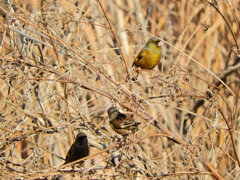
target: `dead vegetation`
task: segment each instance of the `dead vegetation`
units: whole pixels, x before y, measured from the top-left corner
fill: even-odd
[[[240,174],[240,134],[239,76],[240,60],[239,53],[240,1],[206,1],[192,0],[188,1],[150,0],[110,0],[106,1],[90,0],[31,0],[19,1],[0,0],[0,61],[1,65],[0,72],[0,146],[1,150],[0,159],[1,170],[0,175],[1,179],[35,179],[42,178],[53,179],[61,177],[65,179],[158,179],[237,179]],[[160,65],[152,71],[142,71],[136,82],[131,79],[137,74],[131,66],[134,58],[148,39],[153,36],[158,36],[165,44],[165,56]],[[125,112],[133,114],[137,122],[141,122],[140,130],[128,137],[125,141],[108,126],[107,109],[113,105]],[[86,133],[92,145],[90,156],[86,157],[84,167],[62,165],[67,152],[79,130]]]

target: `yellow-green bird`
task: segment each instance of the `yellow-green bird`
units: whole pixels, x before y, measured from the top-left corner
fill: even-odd
[[[162,44],[160,40],[158,38],[154,37],[147,42],[144,48],[143,48],[135,59],[132,66],[141,67],[139,68],[151,70],[158,65],[161,59],[162,55]]]
[[[116,107],[111,107],[108,109],[109,121],[110,125],[114,131],[123,136],[126,136],[137,131],[138,130],[138,126],[140,123],[135,121],[132,115],[128,115],[120,112]]]

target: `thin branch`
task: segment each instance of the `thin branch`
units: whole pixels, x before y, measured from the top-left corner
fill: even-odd
[[[235,36],[234,33],[233,33],[231,28],[229,24],[226,19],[217,7],[212,3],[208,1],[207,1],[221,16],[225,22],[232,35],[235,42],[235,44],[238,50],[239,48],[239,47]]]
[[[126,59],[123,52],[118,38],[115,32],[114,31],[112,26],[103,7],[100,1],[98,0],[97,0],[103,12],[108,24],[111,31],[115,39],[118,46],[123,59],[124,65],[125,63],[125,67],[127,74],[127,76],[130,77],[129,70],[128,72],[128,67],[126,61]],[[130,83],[130,88],[132,92],[132,88]]]

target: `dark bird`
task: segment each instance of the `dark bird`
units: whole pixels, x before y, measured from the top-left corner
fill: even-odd
[[[126,136],[137,131],[138,129],[139,122],[135,122],[135,121],[132,115],[129,115],[121,113],[116,107],[111,107],[108,109],[109,121],[110,125],[115,132],[122,135],[122,136]]]
[[[65,159],[65,164],[72,162],[85,157],[89,155],[90,148],[89,148],[87,136],[85,133],[81,132],[79,132],[76,137],[75,141],[70,148]]]

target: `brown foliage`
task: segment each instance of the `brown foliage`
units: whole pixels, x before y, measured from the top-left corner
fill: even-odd
[[[1,152],[0,156],[1,178],[6,179],[13,178],[54,178],[113,179],[148,178],[205,179],[218,178],[234,179],[239,176],[240,158],[240,134],[239,75],[240,61],[239,44],[240,1],[207,1],[191,0],[187,1],[145,0],[100,1],[96,0],[42,0],[8,1],[0,0],[0,129],[0,144]],[[152,71],[143,70],[135,81],[131,80],[137,75],[131,65],[134,58],[149,38],[154,36],[159,37],[165,44],[165,56],[157,68]],[[124,138],[114,132],[109,126],[107,111],[113,105],[122,111],[131,114],[137,122],[141,122],[140,128],[136,133]],[[73,163],[62,165],[68,149],[74,141],[74,135],[80,131],[85,131],[92,146],[90,154],[85,160],[85,168]]]

